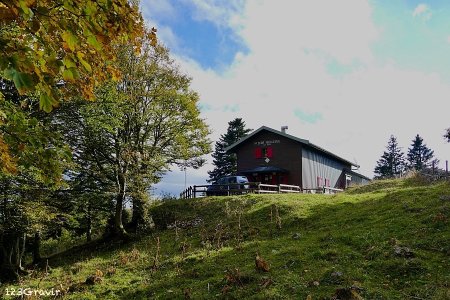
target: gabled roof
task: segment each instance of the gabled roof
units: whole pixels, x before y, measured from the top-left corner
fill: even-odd
[[[299,143],[306,145],[332,157],[338,160],[359,168],[359,165],[356,164],[338,156],[320,147],[309,142],[309,140],[302,139],[280,131],[264,126],[262,126],[248,135],[242,138],[236,142],[225,149],[226,153],[227,152],[231,151],[244,142],[256,135],[260,132],[264,130],[284,137]]]

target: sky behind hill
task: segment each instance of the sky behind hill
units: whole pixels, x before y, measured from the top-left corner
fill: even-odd
[[[405,153],[416,134],[420,135],[441,161],[440,167],[444,168],[446,160],[450,160],[450,145],[443,140],[444,129],[450,127],[450,17],[450,2],[445,0],[427,1],[350,0],[340,1],[313,0],[309,1],[287,0],[141,0],[142,11],[148,25],[158,28],[158,38],[168,47],[183,71],[193,77],[192,88],[200,94],[200,106],[203,116],[213,132],[211,138],[214,142],[226,131],[227,123],[237,117],[243,118],[249,128],[256,129],[264,125],[279,130],[282,125],[289,126],[288,133],[305,139],[360,165],[360,173],[372,178],[374,166],[384,150],[391,134],[396,136]],[[177,195],[184,187],[184,173],[174,170],[157,187],[156,193],[166,192]],[[209,163],[201,170],[187,170],[187,185],[205,183],[207,172],[214,167]]]

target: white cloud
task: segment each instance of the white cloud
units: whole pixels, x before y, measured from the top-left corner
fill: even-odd
[[[430,19],[432,16],[432,12],[429,6],[423,3],[417,5],[412,14],[413,17],[422,17],[425,21]]]
[[[371,8],[367,1],[356,0],[340,2],[334,1],[270,1],[255,0],[246,2],[245,10],[239,15],[230,16],[236,33],[240,35],[249,48],[249,53],[237,53],[233,63],[221,75],[210,69],[202,69],[198,63],[183,57],[177,57],[183,70],[193,77],[192,88],[199,92],[201,101],[213,109],[205,110],[203,115],[213,131],[211,138],[216,141],[226,130],[228,121],[241,116],[249,127],[255,129],[263,125],[278,129],[283,125],[288,125],[290,134],[307,139],[324,148],[361,165],[361,173],[371,176],[376,162],[382,154],[390,134],[396,135],[405,152],[414,136],[419,133],[441,161],[441,165],[449,157],[449,146],[442,137],[444,129],[449,127],[450,95],[450,85],[441,81],[438,74],[426,74],[398,69],[394,64],[378,65],[375,61],[370,47],[380,34],[371,19]],[[326,68],[331,59],[349,65],[358,60],[360,67],[338,77],[332,76]],[[214,168],[210,164],[199,170],[190,170],[191,184],[202,184],[207,177],[206,171]],[[314,123],[302,122],[294,113],[299,110],[313,115],[317,112],[321,117]],[[225,105],[239,107],[239,111],[221,110]]]
[[[237,13],[242,9],[243,5],[243,0],[225,0],[227,1],[219,0],[182,0],[187,4],[193,6],[194,10],[194,18],[198,20],[206,20],[218,26],[223,26],[228,27],[232,25],[233,21],[233,15]]]
[[[155,17],[168,19],[175,18],[177,14],[176,10],[169,0],[141,0],[140,5],[141,6],[143,15],[147,18],[155,18]]]
[[[334,57],[341,63],[351,63],[354,59],[367,62],[372,59],[369,47],[372,42],[376,40],[378,33],[371,20],[371,8],[367,2],[358,0],[343,1],[335,1],[317,0],[315,1],[248,1],[245,12],[241,20],[241,34],[251,47],[260,51],[272,52],[281,46],[285,50],[296,52],[303,49],[319,50]]]

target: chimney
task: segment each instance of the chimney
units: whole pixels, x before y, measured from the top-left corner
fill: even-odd
[[[286,133],[286,131],[288,128],[288,126],[282,126],[281,128],[281,132],[284,133]]]

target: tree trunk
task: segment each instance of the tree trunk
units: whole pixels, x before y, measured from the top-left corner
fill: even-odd
[[[14,282],[19,280],[19,274],[23,275],[27,273],[21,266],[21,262],[23,255],[23,250],[21,247],[21,238],[19,234],[3,234],[0,238],[2,243],[0,244],[1,250],[0,259],[1,257],[0,266],[0,282]],[[24,247],[24,241],[22,247]]]
[[[86,215],[87,219],[86,236],[87,242],[93,241],[92,240],[92,207],[90,199],[88,202],[87,209],[87,213]]]
[[[92,240],[92,219],[90,215],[88,217],[87,223],[86,236],[87,242],[91,242]]]
[[[33,247],[32,251],[33,255],[33,264],[38,264],[41,260],[40,252],[41,236],[39,231],[37,231],[34,236]]]
[[[144,208],[144,204],[142,198],[137,195],[133,195],[132,202],[132,219],[129,225],[128,226],[129,229],[135,233],[136,233],[139,225],[140,224],[144,221],[144,213],[145,215]]]
[[[115,235],[122,238],[126,236],[127,234],[123,225],[122,218],[123,205],[124,205],[126,186],[125,177],[122,173],[120,174],[119,174],[117,178],[118,188],[118,193],[116,197],[116,202],[115,211],[114,222],[113,235]]]

